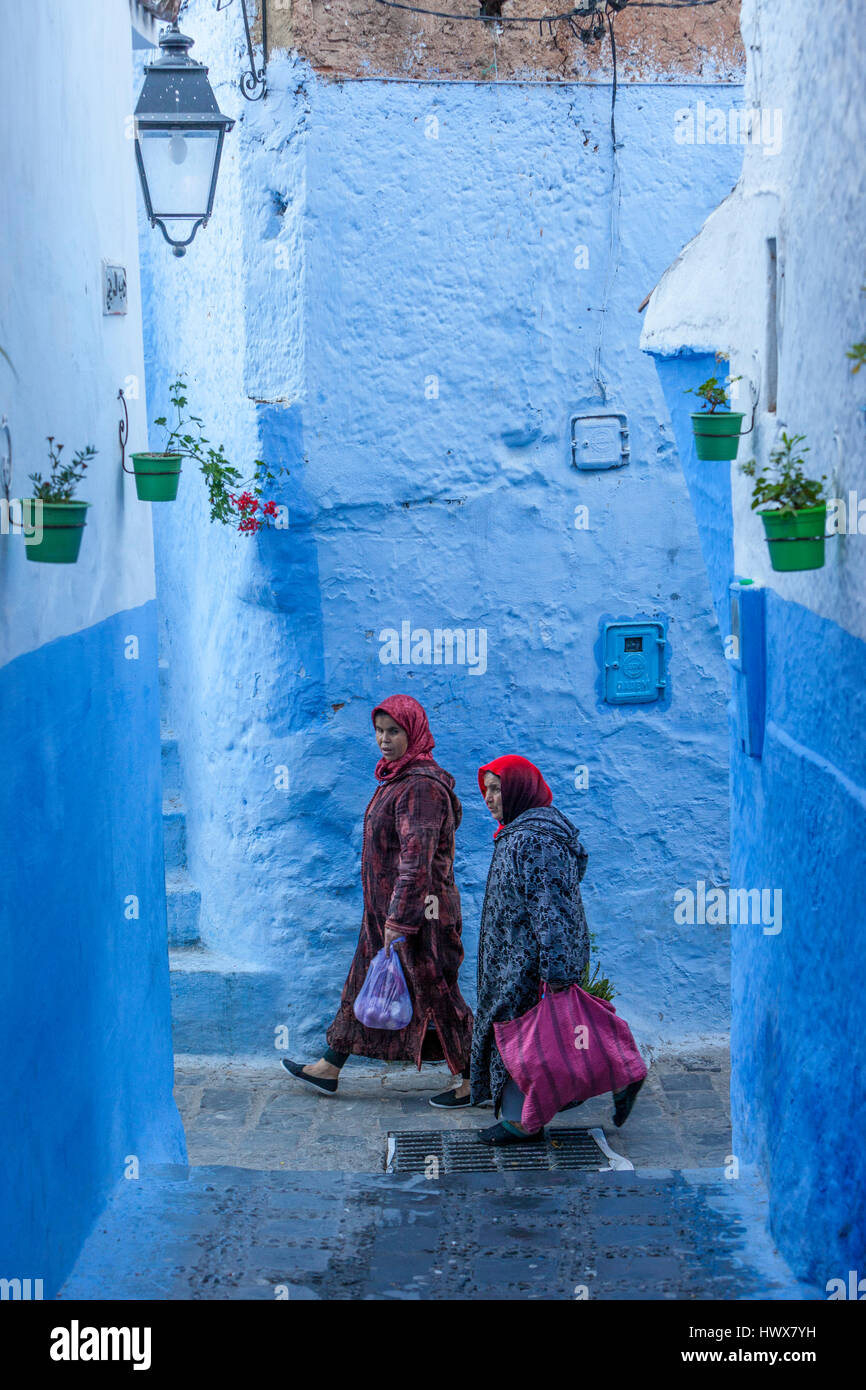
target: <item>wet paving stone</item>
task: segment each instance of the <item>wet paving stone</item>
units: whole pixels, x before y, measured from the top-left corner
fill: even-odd
[[[666,1092],[699,1091],[713,1091],[713,1085],[709,1075],[704,1072],[665,1073],[660,1077],[661,1084]]]
[[[656,1060],[626,1126],[613,1127],[611,1097],[598,1097],[557,1120],[556,1125],[601,1126],[613,1151],[630,1159],[636,1172],[506,1172],[439,1177],[388,1175],[383,1171],[388,1130],[478,1129],[492,1123],[490,1108],[443,1111],[428,1107],[426,1098],[449,1085],[444,1069],[348,1068],[333,1099],[275,1080],[273,1067],[239,1064],[177,1065],[176,1090],[193,1166],[144,1171],[138,1183],[122,1183],[88,1241],[60,1298],[294,1300],[639,1299],[735,1299],[824,1297],[794,1281],[765,1233],[766,1194],[753,1173],[727,1182],[722,1168],[731,1150],[725,1053]]]
[[[794,1281],[767,1237],[760,1235],[763,1189],[753,1176],[727,1183],[719,1172],[644,1176],[635,1173],[466,1175],[437,1181],[372,1174],[259,1172],[221,1168],[192,1168],[186,1179],[149,1169],[137,1183],[122,1183],[85,1247],[59,1298],[138,1298],[146,1286],[154,1297],[177,1299],[277,1298],[279,1286],[291,1286],[292,1296],[328,1299],[573,1299],[576,1286],[586,1285],[590,1298],[807,1298],[823,1296]]]
[[[720,1114],[724,1113],[722,1105],[710,1088],[706,1091],[702,1089],[697,1091],[686,1090],[671,1092],[667,1097],[668,1107],[676,1113],[686,1110],[703,1110],[713,1113]]]

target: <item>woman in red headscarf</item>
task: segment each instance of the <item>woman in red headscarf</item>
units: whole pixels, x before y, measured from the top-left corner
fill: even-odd
[[[325,1091],[335,1092],[341,1068],[351,1053],[391,1061],[446,1061],[454,1074],[463,1073],[462,1085],[432,1101],[443,1106],[468,1105],[472,1014],[458,987],[458,971],[463,960],[461,903],[453,872],[455,831],[463,815],[453,777],[432,759],[433,740],[424,708],[409,695],[395,695],[384,700],[371,714],[381,756],[374,772],[379,784],[365,813],[362,858],[364,913],[360,937],[335,1019],[327,1033],[328,1046],[321,1060],[307,1066],[284,1058],[283,1065],[291,1074]],[[372,960],[383,946],[398,952],[413,1002],[413,1019],[400,1031],[367,1028],[355,1016],[353,1007]]]
[[[478,988],[471,1061],[471,1104],[491,1099],[503,1122],[480,1132],[482,1141],[495,1145],[543,1140],[544,1130],[527,1134],[520,1122],[524,1097],[507,1071],[495,1041],[493,1024],[522,1016],[538,1003],[542,981],[555,990],[580,980],[589,957],[589,935],[579,887],[589,857],[572,822],[552,804],[552,792],[534,763],[510,754],[479,768],[478,784],[487,805],[497,821],[494,852],[486,889],[479,937]]]

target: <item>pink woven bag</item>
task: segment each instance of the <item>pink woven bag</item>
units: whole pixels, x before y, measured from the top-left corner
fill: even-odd
[[[554,995],[548,989],[536,1006],[515,1020],[493,1024],[496,1044],[508,1071],[525,1097],[520,1123],[531,1132],[547,1124],[568,1103],[619,1090],[645,1077],[648,1072],[626,1021],[618,1016],[613,1005],[574,985]]]

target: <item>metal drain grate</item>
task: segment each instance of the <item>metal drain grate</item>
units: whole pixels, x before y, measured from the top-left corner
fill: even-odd
[[[492,1173],[506,1171],[548,1171],[571,1170],[600,1171],[615,1168],[632,1168],[631,1163],[611,1152],[600,1129],[548,1129],[545,1144],[491,1147],[481,1142],[474,1130],[404,1131],[389,1132],[386,1171],[400,1174],[423,1173],[429,1177],[462,1173]]]

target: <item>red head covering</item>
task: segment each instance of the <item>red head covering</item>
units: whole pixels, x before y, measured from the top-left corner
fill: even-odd
[[[434,746],[434,740],[430,731],[426,713],[421,705],[411,696],[398,694],[387,698],[372,711],[374,727],[376,715],[381,712],[388,714],[408,735],[407,751],[397,760],[387,760],[382,756],[375,767],[375,776],[380,781],[389,780],[409,765],[418,762],[434,762],[431,751]]]
[[[494,840],[505,826],[528,809],[550,805],[553,799],[551,790],[535,765],[525,758],[515,755],[506,755],[496,759],[479,769],[478,774],[479,787],[483,795],[485,791],[484,774],[490,772],[500,778],[503,810],[503,819],[494,833]]]

